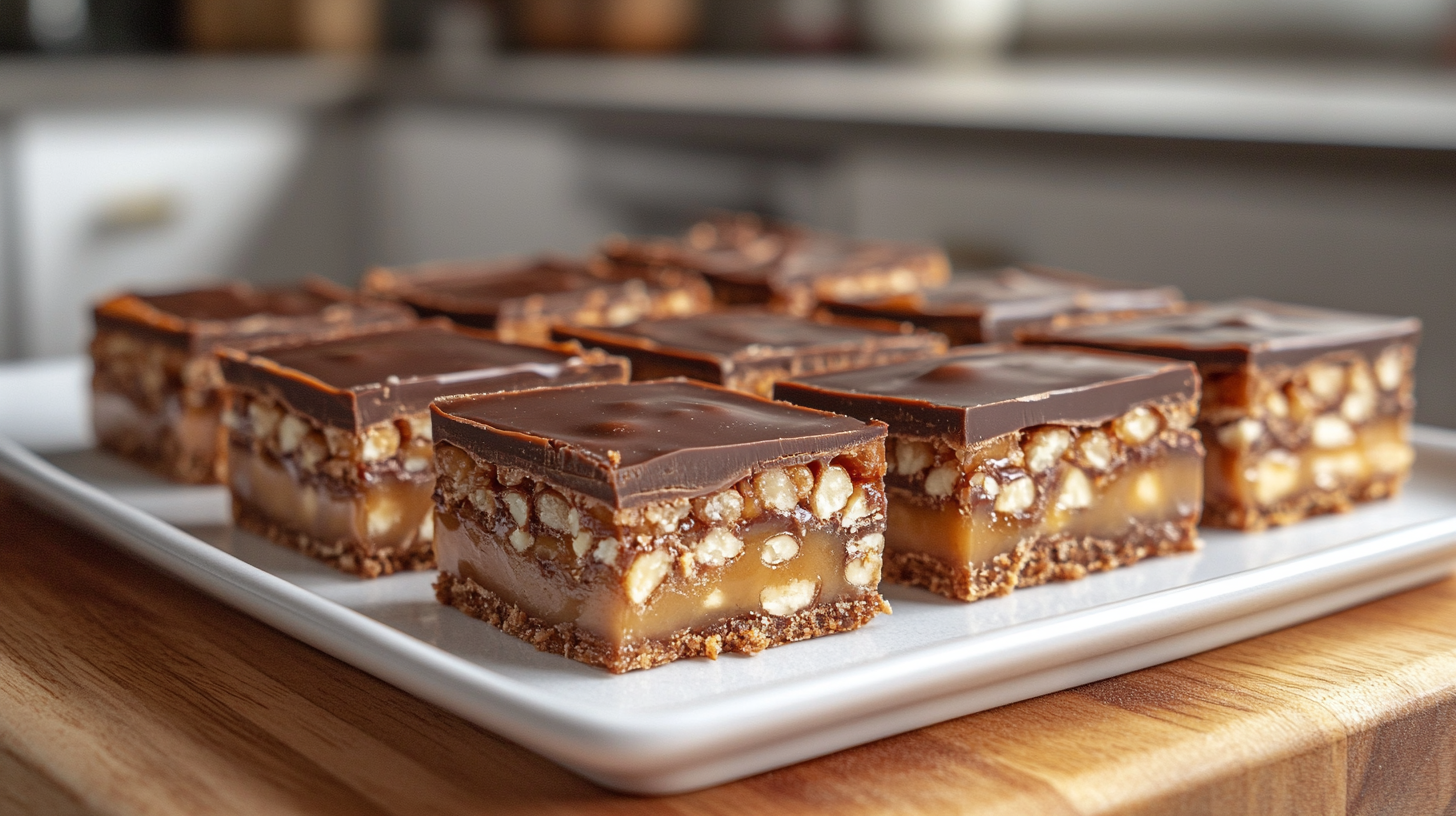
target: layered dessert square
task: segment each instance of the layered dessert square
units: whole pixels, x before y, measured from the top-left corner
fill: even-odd
[[[719,216],[695,224],[683,237],[635,240],[615,236],[600,247],[603,256],[618,269],[651,277],[664,269],[679,268],[699,273],[710,283],[719,302],[728,305],[768,305],[793,314],[808,314],[818,299],[851,299],[899,294],[946,283],[951,267],[942,249],[898,242],[855,240],[802,227],[763,220],[754,214],[736,213]]]
[[[254,353],[222,350],[222,372],[229,388],[227,480],[232,496],[234,518],[240,526],[363,578],[432,566],[432,495],[435,477],[428,406],[432,399],[451,394],[501,391],[585,382],[626,382],[626,361],[569,347],[536,347],[503,344],[441,321],[428,321],[416,327],[319,342],[272,347]]]
[[[688,657],[757,652],[769,647],[859,627],[887,607],[878,592],[885,517],[882,483],[885,427],[680,380],[622,385],[595,385],[438,400],[433,409],[438,484],[435,546],[440,570],[438,599],[540,648],[619,673]]]
[[[1187,362],[1077,349],[994,345],[954,349],[945,357],[781,382],[774,387],[777,399],[889,424],[886,479],[889,513],[884,559],[885,580],[919,586],[948,597],[968,601],[1134,563],[1146,557],[1194,550],[1202,496],[1203,450],[1194,426],[1200,382],[1193,366]]]
[[[634,379],[643,380],[683,376],[769,397],[774,380],[937,355],[946,349],[944,337],[887,321],[846,321],[810,320],[748,307],[683,318],[644,321],[616,329],[562,328],[555,333],[558,338],[566,338],[631,359]]]
[[[809,315],[820,300],[855,300],[904,294],[946,284],[950,278],[950,264],[943,250],[935,247],[900,242],[855,240],[820,234],[795,246],[783,259],[769,282],[773,293],[773,304],[791,314]]]
[[[414,323],[414,314],[394,304],[360,302],[345,290],[318,281],[298,287],[260,290],[241,283],[163,294],[124,294],[100,303],[94,310],[96,333],[89,349],[93,361],[92,420],[99,445],[169,478],[190,484],[220,481],[222,378],[214,351],[221,346],[252,347],[286,338],[324,337]]]
[[[683,278],[670,287],[635,279],[611,281],[592,273],[587,263],[567,258],[547,256],[530,259],[513,259],[490,262],[441,262],[400,269],[375,269],[364,278],[363,290],[371,295],[405,303],[423,317],[441,316],[465,326],[494,330],[499,338],[508,342],[548,342],[552,326],[619,326],[646,318],[691,315],[711,307],[711,292],[701,280]]]
[[[1152,311],[1167,310],[1183,302],[1177,288],[1108,280],[1070,271],[1035,265],[1022,265],[988,272],[958,273],[945,285],[889,297],[865,299],[821,299],[821,307],[836,315],[901,320],[946,335],[953,346],[1013,340],[1017,328],[1058,318],[1092,321],[1119,319]]]
[[[675,270],[686,270],[702,275],[708,282],[717,301],[725,305],[764,305],[772,302],[774,293],[769,281],[790,248],[808,238],[808,230],[792,225],[766,220],[752,213],[727,213],[696,223],[682,238],[663,237],[631,239],[624,236],[613,236],[602,243],[598,250],[617,275],[652,279]]]
[[[1084,345],[1162,355],[1196,362],[1203,377],[1204,389],[1198,424],[1208,449],[1204,522],[1214,526],[1253,530],[1296,522],[1311,515],[1348,511],[1355,503],[1395,496],[1408,474],[1414,457],[1408,434],[1414,406],[1413,368],[1421,324],[1415,319],[1358,314],[1253,300],[1191,306],[1186,312],[1097,325],[1072,326],[1026,334],[1027,340]]]

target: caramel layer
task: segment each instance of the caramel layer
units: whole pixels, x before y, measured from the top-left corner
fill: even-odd
[[[346,546],[366,554],[407,549],[431,538],[432,483],[427,480],[398,480],[387,474],[352,491],[330,489],[322,480],[302,482],[273,458],[233,443],[228,451],[228,484],[236,502],[241,502],[285,530],[303,535],[316,542]]]
[[[524,553],[469,519],[442,512],[436,514],[436,551],[440,570],[470,580],[535,619],[549,625],[569,624],[618,650],[629,649],[643,642],[668,639],[680,631],[707,627],[746,614],[789,615],[815,605],[862,599],[874,594],[878,573],[868,582],[856,568],[859,563],[849,551],[851,537],[811,528],[795,539],[797,550],[788,556],[770,540],[793,530],[788,519],[768,519],[750,526],[742,537],[743,551],[721,566],[667,564],[669,573],[644,604],[630,602],[619,575],[601,564],[587,567],[575,578],[549,554],[570,551],[571,543],[550,535],[538,535]],[[847,570],[867,587],[850,582]]]
[[[1349,511],[1356,502],[1394,496],[1409,472],[1415,454],[1408,440],[1409,422],[1403,417],[1380,417],[1367,424],[1349,429],[1348,444],[1319,446],[1313,442],[1298,450],[1279,448],[1255,452],[1221,444],[1209,444],[1207,471],[1209,513],[1207,521],[1213,525],[1251,529],[1291,523],[1312,514]]]
[[[137,462],[170,478],[193,483],[206,483],[219,481],[218,466],[220,408],[215,401],[199,407],[184,406],[178,393],[167,394],[159,411],[145,410],[125,394],[96,389],[93,393],[92,418],[97,438],[102,446]]]
[[[1000,555],[1014,552],[1021,542],[1052,536],[1116,541],[1138,525],[1151,526],[1197,516],[1201,500],[1203,473],[1201,458],[1193,451],[1173,449],[1143,463],[1130,464],[1116,472],[1089,482],[1092,493],[1087,507],[1069,510],[1050,501],[1044,514],[1028,519],[997,513],[989,503],[977,502],[968,508],[952,501],[933,506],[903,490],[890,490],[886,554],[914,552],[957,566],[987,564]]]

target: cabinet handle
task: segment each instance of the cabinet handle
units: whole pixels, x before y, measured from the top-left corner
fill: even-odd
[[[176,221],[180,211],[178,196],[174,192],[163,190],[133,191],[116,195],[102,202],[96,209],[93,219],[93,233],[98,239],[163,228]]]

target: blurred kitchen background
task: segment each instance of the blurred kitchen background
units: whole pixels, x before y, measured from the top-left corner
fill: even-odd
[[[1424,318],[1419,419],[1456,425],[1456,6],[1452,0],[305,0],[0,0],[0,359],[77,353],[88,335],[87,303],[104,292],[229,276],[271,283],[316,274],[352,284],[370,264],[553,250],[584,252],[607,232],[674,232],[711,208],[750,209],[863,236],[941,241],[966,268],[1028,259],[1116,278],[1175,283],[1194,299],[1246,295]]]

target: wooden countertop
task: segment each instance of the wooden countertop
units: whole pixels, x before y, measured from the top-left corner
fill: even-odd
[[[933,726],[714,789],[657,800],[610,793],[504,740],[294,640],[29,507],[0,484],[0,813],[298,814],[535,813],[818,813],[1211,814],[1450,813],[1456,803],[1456,578],[1193,658]]]

